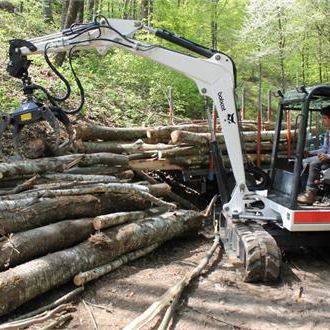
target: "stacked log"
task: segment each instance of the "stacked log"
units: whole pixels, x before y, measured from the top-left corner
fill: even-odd
[[[106,273],[102,267],[114,262],[118,267],[125,262],[135,259],[149,253],[165,241],[191,231],[197,231],[202,223],[203,215],[196,211],[180,209],[170,198],[171,190],[167,184],[138,181],[131,170],[128,176],[123,175],[129,168],[129,159],[127,155],[107,153],[95,153],[93,154],[76,154],[47,158],[20,161],[0,164],[1,181],[0,200],[0,316],[4,315],[32,299],[79,276],[100,267],[102,274]],[[110,171],[117,168],[117,175],[94,174],[94,164]],[[76,174],[69,170],[90,168],[92,174]],[[88,274],[88,282],[92,278]],[[120,178],[119,172],[124,179]]]
[[[0,316],[4,315],[30,300],[75,278],[75,283],[80,285],[128,262],[149,253],[165,241],[188,232],[198,230],[204,217],[201,213],[187,209],[195,208],[190,202],[175,194],[168,185],[156,181],[141,171],[146,170],[181,170],[193,168],[207,168],[209,163],[209,150],[210,136],[207,125],[203,123],[153,128],[110,128],[89,124],[77,128],[79,140],[70,154],[0,164]],[[252,161],[256,159],[256,132],[248,130],[243,132],[245,149]],[[269,164],[274,131],[264,131],[261,160],[263,164]],[[223,134],[218,129],[216,137],[224,156],[225,165],[229,166]],[[281,152],[286,153],[286,144],[282,143]],[[281,139],[285,139],[286,131],[282,131]],[[250,128],[250,123],[244,126]]]
[[[157,170],[182,170],[194,168],[207,168],[210,160],[210,152],[209,150],[210,138],[209,128],[204,121],[200,123],[151,128],[110,128],[89,124],[81,126],[77,129],[80,139],[75,146],[80,153],[92,154],[97,153],[103,153],[126,154],[129,160],[129,167],[135,171],[146,170],[152,171]],[[244,122],[242,125],[243,129],[242,134],[242,146],[248,160],[254,162],[257,160],[257,153],[256,149],[257,133],[254,122]],[[275,132],[272,130],[265,130],[261,132],[261,138],[262,142],[260,159],[263,166],[269,166],[270,162],[274,136]],[[216,133],[216,137],[220,148],[222,152],[225,166],[230,167],[224,137],[219,128]],[[280,155],[286,156],[287,152],[287,143],[286,141],[287,131],[283,130],[280,135]],[[292,142],[293,146],[295,142],[295,131],[291,130]],[[267,126],[272,127],[271,123]]]

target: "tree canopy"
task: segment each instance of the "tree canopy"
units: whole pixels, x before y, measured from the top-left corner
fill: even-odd
[[[29,38],[46,34],[71,25],[74,22],[85,22],[100,14],[113,18],[122,18],[142,20],[152,26],[164,28],[211,48],[216,48],[232,57],[237,65],[238,73],[238,82],[237,93],[240,94],[243,86],[247,93],[246,107],[250,118],[255,118],[257,110],[257,89],[261,86],[264,95],[262,100],[266,104],[266,90],[286,89],[299,85],[329,82],[330,15],[330,2],[326,0],[152,0],[67,0],[61,1],[51,0],[37,1],[28,0],[24,1],[10,1],[16,9],[9,11],[0,7],[0,17],[1,21],[0,36],[1,47],[0,58],[2,65],[0,95],[3,111],[11,111],[21,99],[20,82],[8,78],[5,72],[8,45],[7,40],[14,38]],[[175,116],[181,118],[204,118],[203,102],[194,83],[179,74],[145,59],[139,58],[120,50],[110,50],[106,56],[102,57],[94,51],[82,52],[74,58],[74,64],[86,90],[87,101],[84,112],[91,116],[101,115],[109,117],[117,125],[161,123],[167,112],[168,105],[167,92],[170,87],[173,92]],[[35,80],[60,92],[63,86],[51,76],[43,57],[34,58],[31,75]],[[148,34],[144,34],[139,37],[152,42],[174,47]],[[68,65],[65,60],[60,70],[69,75]],[[260,77],[262,84],[257,84]]]

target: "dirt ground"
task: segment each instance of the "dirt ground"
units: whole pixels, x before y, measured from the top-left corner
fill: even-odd
[[[288,254],[285,258],[282,281],[274,285],[248,284],[241,281],[239,268],[234,259],[228,257],[219,249],[214,256],[208,269],[186,290],[178,308],[172,329],[318,329],[330,329],[330,249],[304,250]],[[68,329],[94,329],[92,318],[86,307],[91,310],[96,322],[98,329],[120,329],[140,314],[169,288],[197,264],[212,244],[212,239],[199,234],[198,237],[168,242],[146,257],[130,263],[87,286],[84,291],[75,301],[77,309],[73,314],[73,320],[64,326]],[[71,286],[56,291],[29,306],[32,309],[39,305],[44,305],[48,299],[53,300],[56,295],[63,294],[65,290],[72,290]]]

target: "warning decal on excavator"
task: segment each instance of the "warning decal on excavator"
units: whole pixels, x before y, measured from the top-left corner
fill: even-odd
[[[316,211],[310,212],[295,212],[294,215],[294,223],[297,224],[304,224],[311,223],[309,224],[318,223],[330,223],[330,211],[321,211],[322,210],[315,212]]]
[[[30,113],[25,113],[27,114],[22,114],[20,117],[21,120],[24,121],[31,120],[32,118],[32,114]]]

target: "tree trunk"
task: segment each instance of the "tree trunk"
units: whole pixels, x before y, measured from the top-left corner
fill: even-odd
[[[195,231],[199,229],[201,225],[203,217],[197,212],[180,210],[151,218],[145,221],[116,227],[104,232],[102,244],[95,245],[96,239],[78,245],[68,249],[53,253],[43,257],[12,268],[4,272],[0,273],[0,316],[4,315],[26,302],[37,296],[63,284],[69,281],[77,274],[105,264],[123,254],[171,239],[188,231]]]
[[[44,255],[70,247],[83,241],[86,239],[95,231],[93,227],[91,218],[84,219],[70,220],[63,221],[12,235],[8,240],[0,243],[0,271]]]
[[[52,5],[53,0],[43,0],[42,3],[43,7],[43,11],[44,21],[47,23],[53,22]]]
[[[83,23],[84,19],[84,0],[81,0],[79,3],[77,13],[76,23]]]
[[[64,24],[63,28],[69,28],[72,24],[76,22],[79,9],[80,7],[81,9],[81,5],[80,1],[74,0],[69,0],[66,8],[66,3],[63,4],[63,9],[64,11],[67,7],[67,11],[65,17]],[[55,55],[55,64],[60,67],[63,63],[65,58],[66,53],[64,52],[60,52]],[[62,13],[62,17],[63,19],[63,15]]]
[[[25,160],[12,163],[0,163],[0,178],[17,177],[27,175],[31,175],[49,172],[60,172],[64,171],[69,167],[70,169],[70,164],[77,163],[82,166],[90,166],[98,164],[117,166],[124,168],[128,166],[128,159],[126,156],[122,155],[107,153],[97,153],[88,155],[82,154],[77,154],[55,157],[45,158],[34,160]]]
[[[87,15],[87,21],[92,21],[94,13],[93,12],[94,8],[94,4],[95,0],[87,0],[87,6],[86,10],[87,14],[86,17]]]

